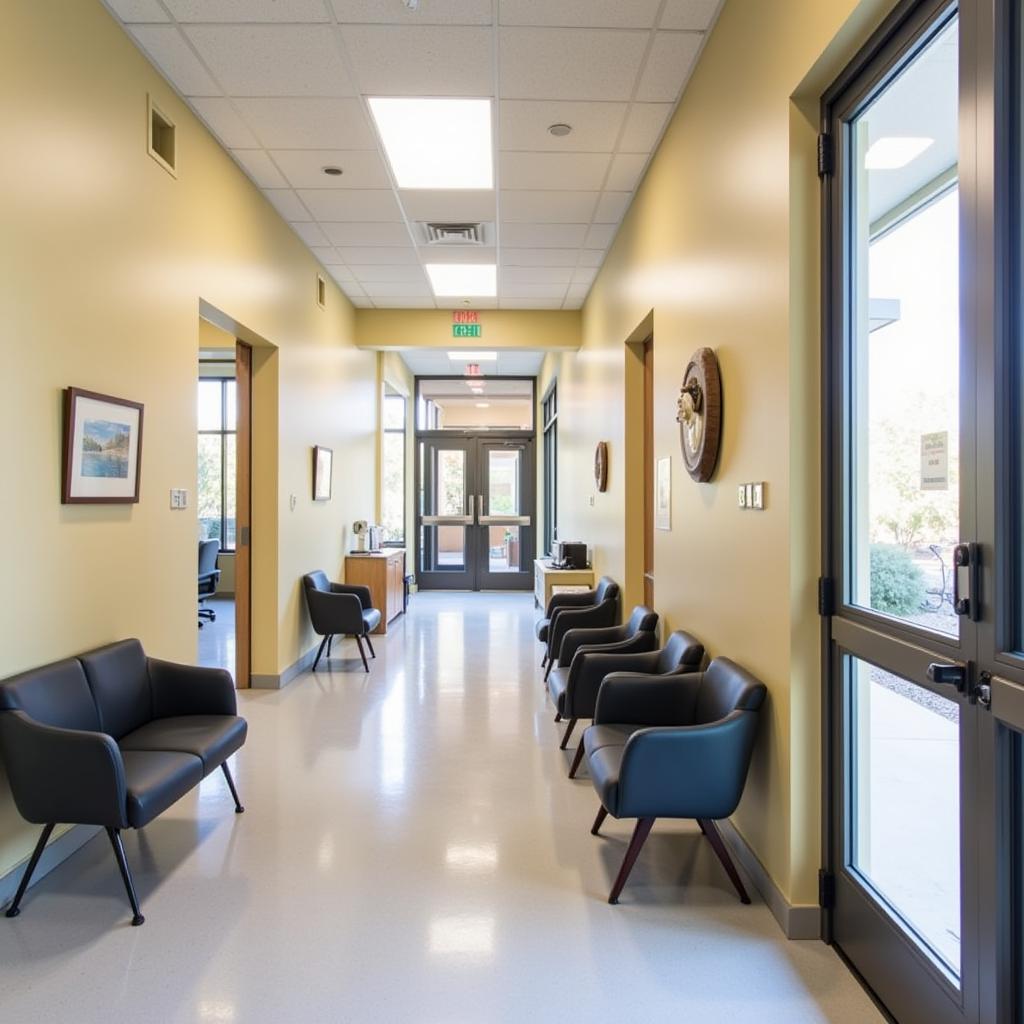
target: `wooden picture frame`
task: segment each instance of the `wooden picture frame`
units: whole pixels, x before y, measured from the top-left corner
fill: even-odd
[[[144,406],[140,403],[69,386],[64,392],[61,500],[63,504],[130,504],[139,502],[141,469],[143,417]]]
[[[313,501],[327,501],[332,499],[333,449],[317,445],[313,449]]]

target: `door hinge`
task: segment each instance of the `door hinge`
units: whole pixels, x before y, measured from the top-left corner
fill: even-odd
[[[818,614],[824,617],[829,617],[835,614],[835,592],[834,579],[830,577],[820,577],[818,583]]]
[[[981,671],[978,675],[977,682],[972,686],[970,697],[971,703],[979,704],[987,709],[991,709],[991,692],[992,674],[987,671]]]
[[[818,135],[817,151],[818,171],[818,176],[821,177],[832,175],[834,171],[834,154],[833,139],[831,135],[823,132]]]
[[[830,910],[834,908],[835,900],[835,875],[823,869],[819,869],[819,904],[823,909]]]

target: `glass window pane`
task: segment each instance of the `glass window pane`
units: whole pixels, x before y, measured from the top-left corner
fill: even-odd
[[[237,386],[235,380],[228,380],[224,382],[225,390],[225,400],[226,402],[224,428],[229,431],[233,431],[237,429]]]
[[[198,437],[197,511],[199,524],[200,539],[221,539],[221,504],[222,500],[221,483],[221,438],[219,434],[205,434]]]
[[[860,660],[850,658],[850,774],[852,779],[850,863],[885,905],[956,977],[960,974],[960,896],[959,706],[953,702]]]
[[[462,572],[466,567],[466,527],[459,525],[441,525],[439,526],[424,526],[423,531],[421,567],[423,571]]]
[[[383,539],[387,542],[404,542],[405,492],[405,433],[385,433],[383,440],[383,452],[381,514],[384,533]]]
[[[224,475],[225,511],[225,537],[222,542],[222,548],[228,550],[234,550],[236,545],[236,503],[237,491],[236,468],[236,434],[226,434],[225,439],[225,460]]]
[[[489,526],[488,531],[488,567],[490,572],[521,572],[520,545],[520,526]]]
[[[438,450],[437,455],[436,496],[436,512],[440,515],[467,515],[467,499],[465,481],[465,469],[466,453],[462,450]]]
[[[470,377],[420,381],[419,410],[419,426],[423,429],[483,430],[487,429],[532,430],[534,421],[534,394],[532,380],[480,378]]]
[[[220,430],[222,422],[221,391],[221,380],[199,380],[198,385],[198,430]]]
[[[383,424],[385,430],[394,429],[402,430],[405,425],[405,400],[402,396],[388,395],[384,397],[383,410]]]
[[[516,449],[501,450],[491,449],[488,452],[488,467],[487,512],[491,515],[518,515],[520,511],[520,450]]]
[[[959,538],[959,266],[957,159],[957,37],[955,20],[850,125],[853,235],[849,426],[852,602],[943,633],[957,635],[960,623],[952,607],[952,550]]]

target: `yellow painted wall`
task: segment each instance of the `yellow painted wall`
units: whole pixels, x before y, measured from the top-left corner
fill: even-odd
[[[301,602],[299,575],[317,566],[339,574],[347,524],[374,506],[376,357],[354,347],[355,319],[351,305],[329,280],[326,312],[315,305],[316,264],[310,253],[95,0],[10,0],[0,35],[0,121],[4,126],[4,156],[0,163],[0,308],[4,371],[0,378],[0,433],[18,441],[5,447],[6,489],[0,511],[6,603],[0,619],[0,677],[119,637],[138,636],[153,655],[191,662],[196,652],[195,588],[196,376],[201,298],[270,343],[255,352],[255,424],[254,530],[279,531],[279,543],[254,552],[254,673],[275,674],[294,662],[313,642]],[[60,505],[61,389],[70,384],[145,402],[140,504],[123,506]],[[147,91],[178,124],[179,174],[175,179],[146,154]],[[0,792],[0,875],[28,853],[36,830],[24,826],[5,793]],[[311,502],[311,446],[320,443],[335,448],[334,501]],[[186,487],[193,499],[189,511],[170,511],[169,488]],[[140,584],[125,592],[126,570]]]
[[[819,561],[818,224],[815,157],[817,98],[891,6],[889,0],[729,0],[583,310],[580,352],[548,354],[537,393],[557,376],[559,403],[559,536],[593,544],[596,569],[624,581],[628,603],[641,595],[639,488],[635,444],[640,406],[626,384],[641,380],[625,343],[653,310],[655,358],[655,456],[673,459],[672,531],[655,533],[655,599],[668,628],[686,627],[705,641],[712,655],[727,654],[762,677],[771,693],[746,793],[734,821],[782,892],[793,904],[814,904],[820,852],[820,671],[815,589]],[[724,427],[720,460],[713,482],[699,486],[688,478],[681,460],[675,415],[678,389],[689,356],[702,345],[718,353],[724,382]],[[737,486],[754,480],[766,480],[767,511],[758,513],[737,510]],[[592,472],[594,444],[610,441],[609,491],[596,494]]]
[[[415,466],[415,402],[413,374],[398,354],[393,352],[378,352],[380,387],[387,385],[406,398],[405,494],[406,574],[413,573],[415,517],[414,494]],[[377,484],[378,490],[377,519],[380,520],[380,486],[383,458],[383,432],[380,436],[381,455],[378,459],[378,473]],[[382,417],[379,426],[383,430]]]

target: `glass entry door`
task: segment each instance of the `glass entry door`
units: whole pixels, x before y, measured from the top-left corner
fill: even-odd
[[[418,544],[418,586],[423,589],[489,590],[496,589],[532,590],[535,543],[534,511],[535,495],[534,439],[528,438],[422,436],[419,440],[417,540]]]

